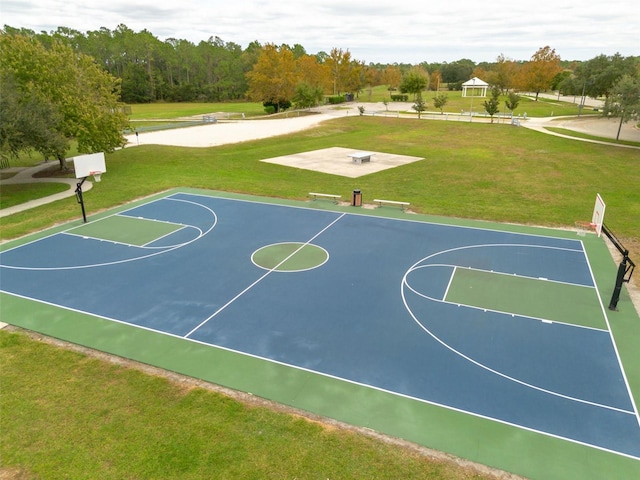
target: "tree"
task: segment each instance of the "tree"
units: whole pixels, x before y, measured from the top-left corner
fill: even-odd
[[[440,86],[442,83],[442,77],[439,71],[438,70],[434,70],[434,71],[430,73],[430,82],[429,82],[431,89],[432,90],[437,92],[439,90]]]
[[[421,91],[418,91],[416,95],[416,100],[414,104],[411,108],[416,111],[418,112],[418,117],[420,120],[421,116],[421,112],[426,111],[426,103],[423,99]]]
[[[494,115],[499,112],[499,104],[500,88],[494,86],[491,90],[491,97],[487,100],[483,102],[484,107],[486,112],[490,115],[492,124],[494,120]]]
[[[336,48],[332,48],[331,52],[324,62],[330,73],[330,77],[333,83],[333,94],[336,95],[345,91],[346,85],[350,84],[351,64],[351,53],[347,50],[346,52],[341,49]]]
[[[296,67],[296,75],[299,83],[305,83],[310,86],[319,89],[322,93],[326,92],[330,92],[331,81],[328,69],[326,65],[319,62],[316,56],[310,55],[303,55],[297,59],[295,63]]]
[[[450,84],[462,83],[470,78],[475,67],[475,63],[471,60],[467,59],[461,59],[451,63],[444,63],[440,69],[443,81]]]
[[[346,69],[346,76],[344,80],[343,86],[346,92],[357,94],[362,90],[366,82],[365,75],[365,69],[363,63],[352,59]]]
[[[560,64],[560,56],[552,49],[548,45],[536,51],[529,62],[524,65],[521,70],[521,88],[537,93],[535,99],[537,101],[540,92],[549,89],[556,75],[562,71]]]
[[[624,75],[629,75],[633,76],[638,74],[638,60],[633,57],[623,57],[618,53],[612,56],[600,55],[579,65],[576,69],[575,73],[576,77],[576,83],[585,94],[590,97],[595,98],[602,96],[608,97],[614,86]]]
[[[318,86],[313,86],[306,83],[299,83],[296,87],[294,96],[293,97],[294,106],[301,109],[314,107],[319,104],[323,97],[323,90]]]
[[[1,163],[3,167],[9,167],[9,159],[17,157],[20,152],[34,150],[40,153],[46,158],[64,155],[69,145],[69,141],[54,127],[60,123],[60,115],[55,106],[45,100],[23,94],[19,89],[15,80],[11,74],[4,73],[1,80],[2,92],[0,99],[0,154],[2,158]]]
[[[387,86],[389,91],[397,90],[402,80],[402,72],[398,67],[394,66],[387,66],[383,71],[381,80],[383,84]]]
[[[576,78],[572,75],[568,75],[570,76],[563,77],[560,81],[556,86],[557,90],[563,95],[577,95],[581,93],[582,85],[578,85]]]
[[[620,122],[616,138],[619,139],[622,123],[626,123],[630,120],[636,120],[640,119],[640,78],[637,76],[625,75],[615,84],[609,96],[605,102],[603,111],[603,115],[613,117],[620,117]]]
[[[491,84],[500,88],[502,93],[506,92],[513,86],[519,66],[512,60],[507,58],[501,53],[497,58],[496,63],[485,80]]]
[[[247,73],[247,77],[249,85],[248,96],[255,101],[260,101],[267,105],[274,105],[277,111],[290,104],[294,96],[297,83],[295,72],[295,63],[292,51],[286,47],[277,47],[273,44],[266,44],[263,48],[257,62],[251,71]]]
[[[441,110],[440,111],[442,116],[444,106],[446,105],[448,101],[448,97],[446,93],[438,93],[433,97],[434,103],[434,107]]]
[[[400,93],[410,93],[416,96],[419,94],[429,86],[429,74],[421,67],[414,67],[405,74],[400,85]]]
[[[17,90],[23,98],[19,102],[28,102],[34,99],[50,106],[51,111],[55,113],[56,122],[51,127],[63,137],[76,140],[78,144],[78,151],[82,153],[110,152],[126,143],[122,132],[128,125],[128,118],[124,113],[123,104],[119,101],[120,81],[98,66],[90,56],[74,52],[71,47],[57,41],[52,42],[50,48],[46,49],[38,40],[20,35],[12,35],[1,32],[0,37],[0,70],[5,78],[12,76],[15,80]],[[63,150],[56,153],[62,169],[67,168]]]
[[[505,104],[506,108],[510,110],[513,116],[513,114],[514,110],[518,107],[521,97],[514,92],[509,92],[508,97],[505,101]]]

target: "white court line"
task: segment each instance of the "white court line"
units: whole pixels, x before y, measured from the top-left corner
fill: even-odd
[[[445,300],[450,286],[454,276],[452,273],[444,298],[442,299],[431,297],[415,289],[407,282],[404,283],[409,290],[418,296],[431,301],[455,306],[468,308],[485,312],[489,312],[516,318],[531,320],[549,324],[557,324],[579,329],[590,330],[601,332],[608,332],[606,329],[575,324],[539,317],[517,313],[497,310],[489,308]],[[440,266],[453,267],[454,271],[460,267],[455,265],[441,264],[431,264],[412,269],[409,273],[419,269]]]
[[[165,331],[131,323],[101,315],[94,314],[77,309],[17,294],[5,292],[9,295],[62,309],[113,322],[128,327],[181,340],[254,359],[331,379],[389,394],[396,397],[404,398],[426,404],[478,418],[496,422],[508,426],[539,434],[571,443],[584,446],[634,460],[640,460],[640,457],[563,436],[493,417],[455,407],[445,404],[428,400],[350,379],[273,359],[255,354],[182,336]],[[133,356],[132,360],[144,361]]]
[[[452,352],[471,363],[500,377],[521,385],[550,395],[585,404],[626,414],[635,415],[635,412],[608,405],[601,404],[574,397],[540,387],[523,381],[494,369],[474,359],[458,350],[442,340],[423,325],[415,316],[409,307],[403,291],[402,297],[405,307],[415,322],[430,336],[439,343]],[[406,279],[402,281],[412,291],[414,290],[407,284]]]
[[[474,248],[501,246],[514,246],[514,244],[478,244],[452,248],[434,253],[420,260],[407,270],[401,281],[401,293],[403,302],[407,311],[411,317],[426,333],[443,346],[471,363],[496,375],[524,386],[551,395],[577,402],[636,416],[637,418],[637,410],[633,401],[633,396],[629,395],[633,406],[633,411],[626,410],[611,406],[597,403],[555,392],[523,381],[494,369],[476,360],[456,349],[441,339],[427,328],[418,320],[409,306],[405,293],[405,286],[411,291],[419,295],[435,301],[440,302],[440,300],[425,296],[414,290],[409,283],[407,278],[410,273],[420,268],[428,266],[433,264],[419,265],[424,262],[437,256],[446,253]],[[515,246],[524,247],[547,248],[574,251],[569,249],[554,247],[535,245],[520,245],[516,244]],[[458,304],[443,301],[452,305]],[[527,318],[527,317],[519,315],[519,317]],[[586,256],[583,248],[582,253]],[[470,306],[470,308],[479,308],[475,307]]]
[[[311,238],[279,263],[260,277],[230,300],[189,332],[183,337],[187,338],[224,310],[265,278],[278,269],[283,264],[291,258],[304,247],[308,245],[320,235],[331,227],[347,214],[343,213],[335,219],[329,224]]]
[[[164,197],[164,198],[152,201],[142,206],[166,200],[181,202],[195,205],[209,211],[213,218],[213,222],[209,229],[203,232],[202,230],[194,226],[201,234],[189,241],[178,244],[165,247],[142,247],[134,245],[123,244],[135,248],[156,250],[152,253],[125,259],[91,264],[56,267],[25,267],[0,264],[0,267],[9,269],[33,271],[47,271],[72,270],[108,266],[127,263],[141,260],[164,254],[191,244],[199,240],[213,230],[217,224],[217,216],[215,212],[206,205],[191,201]],[[69,234],[68,231],[62,231],[29,243],[35,243],[46,238],[51,238],[58,235],[65,235],[80,236],[76,234]],[[108,217],[118,216],[121,213],[117,213]],[[86,237],[92,240],[100,241],[92,237]],[[136,206],[129,210],[130,211],[141,206]]]
[[[549,248],[556,248],[571,251],[582,252],[582,242],[578,239],[559,236],[548,235],[540,233],[528,233],[505,230],[501,230],[496,227],[460,225],[457,224],[406,218],[382,217],[376,215],[375,211],[368,213],[362,213],[348,212],[347,215],[377,219],[382,219],[394,222],[414,223],[424,225],[432,225],[457,229],[462,229],[475,230],[499,233],[507,235],[521,236],[556,240],[579,244],[580,248],[556,247],[546,247]],[[320,209],[308,206],[290,205],[238,198],[234,198],[196,193],[179,192],[180,194],[197,196],[244,203],[250,203],[264,205],[269,205],[288,208],[317,211]],[[523,228],[539,230],[548,230],[559,231],[559,229],[540,227],[533,227],[525,225],[515,225]],[[339,209],[333,210],[322,210],[335,213],[342,212]],[[482,222],[478,220],[475,222]]]
[[[396,392],[334,376],[294,365],[292,365],[240,351],[191,339],[186,339],[182,336],[170,333],[132,324],[118,320],[101,317],[124,325],[189,341],[222,350],[233,352],[244,356],[251,357],[272,363],[278,364],[298,370],[306,371],[312,373],[322,376],[335,379],[389,393],[396,396],[412,399],[423,403],[441,407],[449,410],[456,411],[476,417],[487,419],[526,430],[542,434],[549,437],[557,438],[577,444],[585,445],[596,449],[632,459],[640,460],[640,458],[632,455],[626,454],[613,450],[567,438],[542,431],[494,418],[478,414],[453,407],[422,399],[413,397]],[[423,224],[426,223],[448,227],[452,227],[485,230],[492,230],[473,227],[456,226],[431,222],[424,222],[402,219],[393,219],[389,218],[388,221],[410,221]],[[518,235],[539,236],[545,238],[555,238],[543,235],[524,234],[495,230],[499,232],[511,235]],[[366,216],[362,214],[349,213],[350,215]],[[268,205],[271,204],[264,202],[252,202]],[[222,197],[218,197],[224,200],[232,200]],[[57,307],[66,308],[58,305],[52,304]],[[565,238],[559,238],[562,240],[569,240]],[[305,208],[303,207],[292,207],[295,208]],[[212,198],[210,195],[205,197]]]
[[[457,266],[453,265],[452,264],[453,269],[450,277],[445,291],[443,297],[441,301],[444,302],[449,303],[446,300],[447,295],[453,281],[456,272]],[[419,293],[414,290],[411,286],[407,284],[408,287],[413,291],[419,295],[421,295]],[[409,271],[413,271],[413,268],[412,270]]]
[[[607,327],[609,332],[609,336],[616,355],[617,359],[625,384],[629,396],[632,404],[638,425],[640,428],[640,414],[631,388],[625,370],[612,330],[608,315],[601,297],[599,288],[598,288],[594,273],[591,267],[588,256],[581,240],[583,247],[583,253],[591,275],[593,283],[596,287],[596,292]]]

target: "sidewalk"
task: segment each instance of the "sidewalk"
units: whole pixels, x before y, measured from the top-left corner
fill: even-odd
[[[69,189],[65,191],[45,197],[29,201],[21,204],[6,208],[0,210],[0,218],[59,200],[75,196],[76,186],[79,180],[72,178],[42,177],[34,177],[38,172],[47,168],[51,167],[52,163],[44,162],[36,166],[27,168],[19,168],[15,167],[4,170],[6,172],[18,172],[12,177],[1,181],[1,185],[37,183],[63,183],[69,185]],[[86,180],[83,184],[82,192],[89,191],[93,186],[92,182]]]

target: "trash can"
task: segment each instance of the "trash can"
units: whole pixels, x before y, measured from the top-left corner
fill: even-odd
[[[352,201],[352,206],[361,206],[362,204],[362,195],[360,190],[353,190]]]

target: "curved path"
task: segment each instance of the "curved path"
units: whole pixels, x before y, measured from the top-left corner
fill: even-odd
[[[12,168],[5,170],[7,173],[18,172],[9,179],[2,180],[2,185],[17,184],[42,183],[61,183],[68,184],[69,188],[62,192],[26,202],[21,204],[6,208],[0,209],[0,218],[62,199],[75,196],[75,191],[77,187],[77,179],[73,178],[47,177],[33,177],[39,172],[51,167],[52,163],[45,162],[36,166],[27,168]],[[82,190],[84,192],[89,191],[93,185],[89,180],[84,182]]]

